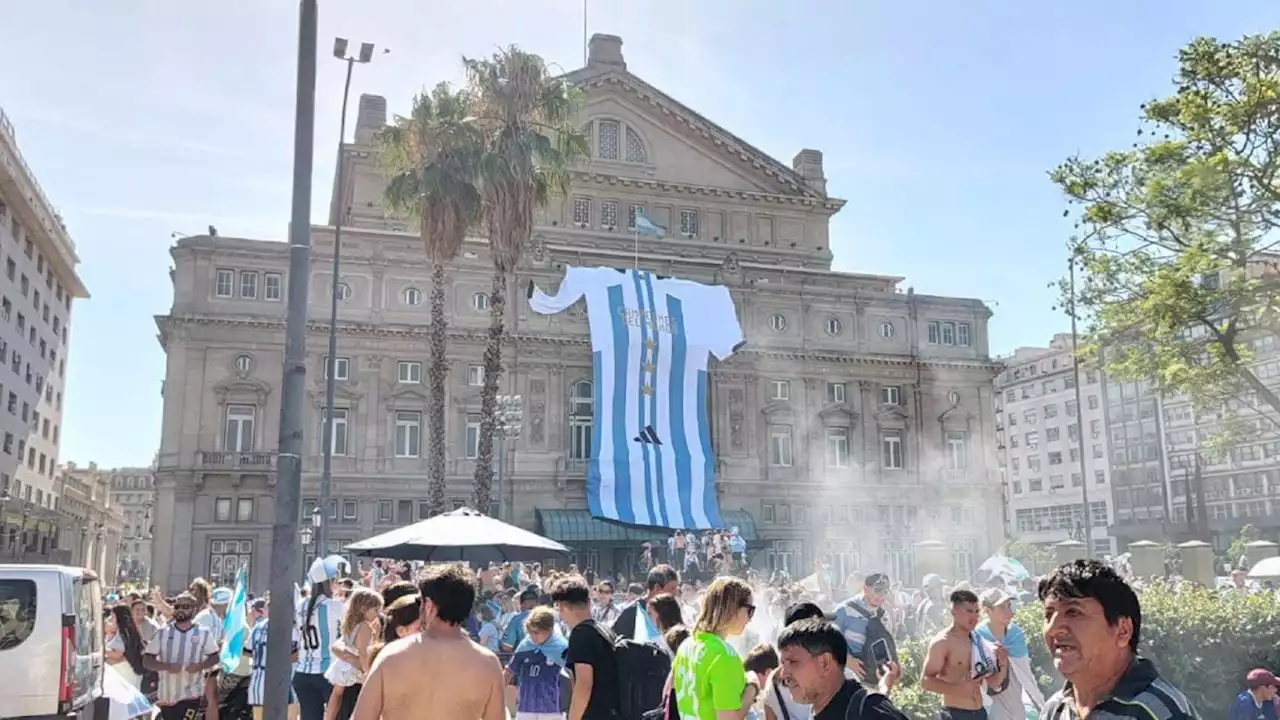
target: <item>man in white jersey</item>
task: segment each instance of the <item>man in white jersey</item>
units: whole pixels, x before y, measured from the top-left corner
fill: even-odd
[[[659,278],[648,271],[569,267],[554,297],[530,287],[530,308],[542,314],[560,313],[581,299],[586,299],[591,338],[597,432],[593,433],[588,464],[587,497],[591,515],[633,524],[680,528],[722,528],[714,486],[714,464],[707,412],[707,353],[723,360],[732,354],[744,339],[728,289],[679,279]]]
[[[248,703],[253,707],[254,720],[263,720],[263,707],[265,699],[266,653],[268,634],[268,604],[265,599],[259,598],[253,602],[251,614],[253,624],[249,634],[249,640],[245,652],[251,656],[251,667]],[[299,712],[292,688],[290,692],[289,719],[294,720]],[[297,632],[293,631],[292,658],[296,661],[297,645]]]
[[[193,720],[199,711],[201,698],[205,693],[204,672],[218,664],[218,643],[211,632],[191,622],[197,606],[194,596],[184,592],[174,599],[172,622],[158,629],[144,651],[144,665],[159,674],[157,702],[162,720]]]

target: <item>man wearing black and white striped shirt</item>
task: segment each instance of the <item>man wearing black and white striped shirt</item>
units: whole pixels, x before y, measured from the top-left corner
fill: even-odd
[[[1095,560],[1078,560],[1059,567],[1039,582],[1038,597],[1044,604],[1043,638],[1056,668],[1068,682],[1048,700],[1039,717],[1043,720],[1127,720],[1139,717],[1151,720],[1200,720],[1200,716],[1179,690],[1161,677],[1153,663],[1137,654],[1141,628],[1141,606],[1134,590],[1110,567]]]
[[[173,600],[172,622],[157,630],[144,651],[144,662],[147,668],[159,674],[157,700],[162,720],[192,720],[198,713],[204,690],[204,672],[218,664],[218,642],[210,631],[192,622],[197,606],[195,598],[190,593],[183,593]]]

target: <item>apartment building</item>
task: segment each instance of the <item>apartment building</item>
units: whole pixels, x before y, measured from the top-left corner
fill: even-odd
[[[0,266],[0,418],[0,526],[4,536],[3,555],[44,556],[56,542],[55,519],[60,495],[57,473],[73,300],[87,297],[87,292],[75,270],[79,260],[68,231],[19,150],[14,127],[0,109]]]
[[[1012,537],[1047,547],[1067,539],[1085,540],[1086,503],[1096,556],[1117,551],[1108,528],[1112,512],[1103,388],[1098,370],[1081,368],[1079,389],[1073,360],[1070,334],[1055,334],[1048,347],[1022,347],[1001,361],[1006,367],[996,378],[995,411],[998,455],[1004,483],[1007,528]]]

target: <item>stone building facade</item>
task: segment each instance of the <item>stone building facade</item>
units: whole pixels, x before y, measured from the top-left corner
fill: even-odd
[[[84,467],[69,463],[58,470],[58,485],[62,501],[59,508],[58,535],[58,546],[64,549],[67,563],[93,569],[107,586],[115,586],[121,579],[119,575],[120,555],[123,548],[124,516],[113,503],[109,472],[100,471],[94,462]]]
[[[121,515],[122,525],[118,564],[119,577],[131,581],[143,581],[149,576],[152,560],[152,533],[154,501],[155,497],[153,468],[126,467],[102,470],[109,481],[111,504]]]
[[[717,492],[727,521],[747,536],[757,565],[807,576],[819,553],[835,561],[837,573],[882,568],[910,583],[919,581],[914,552],[919,541],[944,540],[954,577],[966,576],[1002,538],[1000,478],[996,461],[992,379],[999,368],[988,358],[988,309],[981,301],[922,295],[900,286],[903,278],[834,272],[827,224],[844,202],[827,195],[821,152],[803,149],[788,168],[626,71],[617,37],[598,35],[591,40],[589,64],[569,75],[586,93],[581,120],[592,141],[592,157],[575,172],[573,191],[542,210],[513,287],[502,392],[523,396],[523,434],[509,443],[499,501],[503,517],[571,545],[578,563],[628,569],[643,540],[661,540],[666,534],[593,520],[586,511],[584,458],[595,423],[585,308],[547,317],[530,312],[522,292],[531,280],[551,291],[568,266],[632,266],[730,288],[748,343],[734,358],[713,365],[710,398]],[[163,429],[156,473],[155,580],[172,589],[201,574],[228,578],[247,562],[255,589],[267,585],[283,351],[288,251],[285,242],[191,236],[173,247],[174,306],[156,321],[167,356]],[[330,225],[313,227],[308,362],[304,514],[314,507],[320,471],[325,355],[334,220],[343,220],[331,530],[333,547],[421,519],[425,511],[425,360],[430,276],[416,232],[382,208],[384,186],[369,140],[386,122],[385,99],[363,96],[354,141],[342,150],[346,183],[334,188]],[[491,275],[485,240],[473,238],[447,273],[451,371],[447,402],[448,494],[456,506],[470,497]],[[635,240],[635,209],[669,230],[664,238]]]

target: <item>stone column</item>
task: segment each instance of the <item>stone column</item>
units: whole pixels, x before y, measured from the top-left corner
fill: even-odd
[[[950,579],[951,566],[948,548],[944,543],[934,540],[927,540],[915,544],[914,549],[917,578],[901,579],[904,583],[915,582],[921,582],[924,576],[930,574],[936,574],[942,577],[945,581]],[[894,581],[900,580],[897,578],[890,578]]]
[[[1076,560],[1085,558],[1087,555],[1085,544],[1077,540],[1068,539],[1054,544],[1055,564],[1061,565],[1073,562]]]
[[[1181,557],[1182,575],[1186,579],[1208,588],[1214,588],[1216,573],[1214,567],[1214,556],[1212,546],[1204,541],[1193,540],[1176,545]]]
[[[1128,544],[1128,550],[1131,554],[1130,564],[1133,576],[1138,578],[1165,577],[1165,566],[1162,546],[1152,541],[1143,540]]]
[[[1256,540],[1246,544],[1246,562],[1250,568],[1263,559],[1280,555],[1280,547],[1276,543],[1264,540]],[[1239,559],[1231,558],[1234,563]]]

